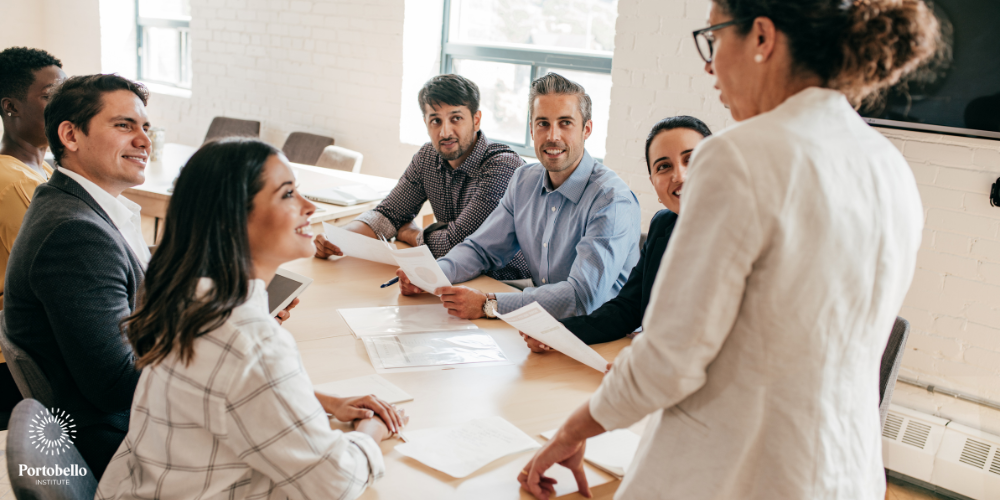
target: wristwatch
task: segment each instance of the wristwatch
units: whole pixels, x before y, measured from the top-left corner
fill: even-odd
[[[494,293],[486,293],[487,299],[484,303],[483,308],[483,312],[487,318],[492,319],[497,318],[497,302],[496,297]]]

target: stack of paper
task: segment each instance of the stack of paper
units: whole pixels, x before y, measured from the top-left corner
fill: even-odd
[[[639,445],[640,436],[627,429],[618,429],[588,439],[584,456],[585,460],[596,467],[620,479],[623,478],[634,457]],[[558,430],[551,430],[540,434],[547,440],[552,438]]]
[[[599,354],[572,333],[540,306],[536,301],[528,305],[506,314],[497,314],[499,318],[525,334],[574,359],[603,373],[607,370],[607,361]]]
[[[450,282],[444,274],[427,246],[423,245],[411,248],[399,249],[387,242],[366,237],[324,222],[324,232],[327,240],[339,247],[344,255],[361,259],[397,266],[403,270],[407,277],[413,284],[430,293],[434,293],[437,288],[451,286]]]
[[[413,397],[395,385],[378,375],[369,375],[345,380],[329,382],[313,386],[315,391],[340,397],[350,397],[372,395],[391,404],[395,404],[412,401]]]
[[[423,305],[419,306],[395,306],[339,309],[338,311],[357,338],[375,335],[428,332],[435,331],[457,331],[477,329],[476,325],[467,319],[462,319],[448,314],[447,310],[441,305]]]
[[[540,447],[536,441],[502,417],[495,416],[471,421],[462,425],[407,432],[408,443],[395,446],[395,450],[426,465],[456,478],[463,478],[499,458]]]

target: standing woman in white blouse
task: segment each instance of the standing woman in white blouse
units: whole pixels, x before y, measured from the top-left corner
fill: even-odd
[[[932,54],[938,42],[938,24],[922,0],[713,0],[709,27],[696,33],[708,73],[715,75],[721,98],[739,124],[701,143],[694,154],[682,199],[682,215],[660,269],[643,322],[644,333],[622,354],[589,402],[578,409],[517,477],[539,499],[551,496],[551,480],[542,474],[556,462],[572,468],[584,494],[589,493],[581,466],[586,437],[629,426],[651,414],[637,454],[618,491],[617,498],[882,500],[885,488],[879,437],[878,363],[912,278],[922,229],[922,209],[913,174],[896,148],[861,119],[851,105],[896,82]]]
[[[284,156],[274,147],[255,139],[231,139],[207,144],[194,154],[180,174],[169,206],[163,238],[148,267],[136,310],[124,323],[142,372],[133,400],[128,432],[100,481],[96,498],[218,499],[355,498],[385,472],[379,442],[400,429],[407,417],[376,397],[340,398],[314,392],[292,336],[269,315],[266,287],[282,263],[314,254],[309,218],[316,208],[298,192],[293,171]],[[356,431],[345,433],[330,428],[328,412],[341,421],[355,421]]]

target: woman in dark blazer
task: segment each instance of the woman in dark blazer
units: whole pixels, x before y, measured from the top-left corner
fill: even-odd
[[[650,174],[650,180],[658,196],[658,201],[667,208],[655,214],[650,224],[647,238],[641,249],[640,258],[617,297],[604,304],[590,314],[566,318],[560,320],[566,327],[587,344],[603,343],[619,339],[633,332],[640,327],[661,260],[677,220],[680,207],[680,199],[689,161],[695,146],[704,138],[711,135],[711,131],[701,120],[688,116],[676,116],[664,119],[655,124],[647,138],[645,147],[647,168]],[[547,346],[522,334],[533,352],[544,352],[551,349]]]

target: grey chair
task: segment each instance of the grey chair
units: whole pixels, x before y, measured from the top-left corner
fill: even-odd
[[[10,340],[7,335],[4,311],[0,310],[0,347],[12,376],[23,398],[32,398],[47,406],[55,406],[55,399],[53,390],[50,383],[38,365],[29,354]]]
[[[10,422],[6,445],[6,455],[8,475],[15,498],[19,500],[89,500],[94,498],[98,484],[86,463],[71,440],[59,447],[59,453],[40,445],[33,435],[41,432],[50,439],[57,440],[66,436],[65,432],[55,420],[46,422],[39,418],[51,415],[44,405],[33,399],[25,399],[15,406]],[[63,475],[45,476],[21,474],[19,468],[21,463],[33,468],[46,467],[75,470],[86,468],[86,475]]]
[[[342,170],[359,174],[363,160],[362,153],[338,146],[328,146],[323,150],[322,154],[315,164],[318,167]]]
[[[309,165],[316,165],[325,148],[334,144],[334,138],[302,132],[292,132],[286,140],[282,149],[285,155],[291,162]]]
[[[206,134],[204,142],[206,143],[210,141],[227,137],[259,137],[260,133],[260,121],[245,120],[225,117],[214,117]]]
[[[910,329],[909,321],[897,316],[890,337],[881,359],[880,374],[880,404],[879,408],[881,423],[884,427],[901,361]]]
[[[640,250],[643,248],[648,238],[648,233],[646,232],[641,232],[640,237],[639,244]]]

